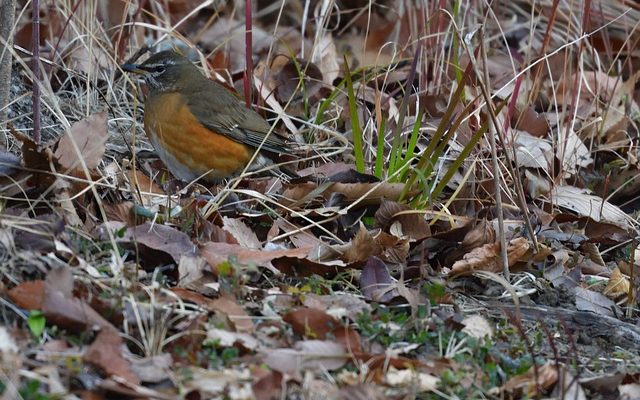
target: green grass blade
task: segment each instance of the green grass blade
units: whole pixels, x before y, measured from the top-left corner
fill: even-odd
[[[384,140],[385,136],[386,120],[385,116],[383,116],[380,123],[380,127],[378,130],[376,156],[374,171],[375,176],[380,179],[382,178],[382,172],[384,164],[385,157],[384,152]]]
[[[345,84],[346,86],[351,119],[352,133],[354,148],[354,153],[356,164],[356,170],[361,173],[365,172],[363,140],[363,135],[357,111],[356,97],[353,88],[353,84],[347,60],[345,55],[344,59],[345,67]]]

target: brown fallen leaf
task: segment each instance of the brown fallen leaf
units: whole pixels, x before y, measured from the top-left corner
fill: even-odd
[[[384,230],[400,237],[405,235],[414,240],[421,240],[431,235],[431,228],[424,218],[424,214],[417,212],[407,205],[392,201],[384,200],[376,212],[375,217],[377,225]],[[393,224],[399,224],[400,228],[398,233],[391,231]]]
[[[59,239],[65,228],[64,220],[57,215],[53,214],[43,214],[32,219],[24,220],[21,224],[17,224],[13,230],[13,242],[20,248],[31,250],[42,253],[54,252],[56,248],[56,240]]]
[[[368,230],[362,223],[358,232],[354,238],[348,243],[344,245],[336,245],[327,250],[334,250],[336,254],[341,254],[340,259],[348,263],[353,263],[367,260],[373,256],[377,256],[388,262],[396,263],[400,263],[405,261],[409,253],[410,245],[408,238],[401,238],[391,234],[378,230],[377,232]],[[332,254],[329,251],[328,255]]]
[[[363,268],[360,280],[360,287],[366,299],[382,303],[386,303],[400,295],[394,281],[389,273],[386,265],[383,261],[376,257],[371,257],[367,262]]]
[[[596,195],[590,194],[590,190],[566,185],[558,185],[553,188],[552,193],[552,197],[557,205],[561,207],[566,208],[582,216],[587,216],[598,222],[605,221],[613,222],[621,227],[625,230],[631,230],[635,222],[623,211],[619,207]]]
[[[487,219],[483,219],[477,223],[473,229],[466,234],[462,242],[462,246],[464,251],[470,251],[476,248],[490,243],[494,243],[496,239],[496,233],[492,225]]]
[[[66,171],[81,170],[81,163],[84,162],[88,170],[95,171],[102,160],[108,135],[107,126],[107,112],[105,111],[100,113],[92,115],[85,119],[74,123],[59,141],[54,155],[55,155],[61,167]]]
[[[430,374],[423,373],[410,369],[406,369],[398,370],[392,367],[385,375],[384,380],[386,384],[392,387],[398,387],[409,386],[420,392],[431,391],[435,391],[440,380],[439,378]]]
[[[223,229],[231,234],[239,245],[249,249],[261,250],[262,245],[255,232],[239,218],[231,218],[223,216],[222,218],[223,224]]]
[[[617,266],[612,272],[607,285],[602,293],[611,299],[615,300],[628,295],[630,287],[630,282],[628,278],[624,276],[620,270]]]
[[[351,353],[356,353],[361,352],[361,345],[359,333],[349,326],[343,324],[338,320],[324,311],[311,308],[298,308],[283,315],[283,320],[291,325],[295,333],[300,336],[305,338],[322,340],[333,339],[340,344]]]
[[[165,194],[164,190],[146,175],[141,171],[137,169],[136,170],[128,169],[125,174],[129,183],[133,186],[138,188],[142,195],[142,201],[144,205],[152,204],[152,196],[149,196],[149,194]]]
[[[131,368],[134,373],[142,382],[153,383],[159,383],[167,379],[170,379],[170,372],[173,365],[174,361],[170,353],[164,353],[158,355],[141,358],[136,358],[131,361]]]
[[[339,325],[337,320],[325,312],[317,309],[307,308],[298,308],[283,315],[283,320],[291,325],[295,333],[300,336],[308,338],[324,340],[329,332],[333,332]]]
[[[360,228],[353,240],[347,245],[348,247],[344,250],[341,258],[347,263],[365,260],[374,255],[379,255],[381,250],[379,245],[375,241],[370,232],[365,228],[364,224],[360,224]]]
[[[218,347],[236,347],[245,352],[255,352],[260,346],[260,341],[253,335],[248,333],[234,332],[222,329],[212,328],[207,330],[207,339],[215,342]]]
[[[160,224],[155,224],[148,222],[131,228],[127,228],[123,235],[118,241],[125,241],[136,242],[145,246],[151,249],[161,251],[170,255],[175,262],[178,263],[182,255],[186,255],[195,254],[196,247],[191,241],[190,237],[186,234],[172,227]]]
[[[302,300],[302,304],[307,307],[326,311],[331,310],[331,315],[340,317],[344,316],[348,317],[351,321],[355,322],[359,314],[366,313],[370,313],[372,309],[370,305],[361,297],[350,293],[336,293],[328,295],[318,295],[311,293],[307,293]]]
[[[267,267],[271,267],[271,262],[275,259],[284,257],[301,258],[307,257],[312,248],[299,248],[268,251],[248,249],[239,245],[224,243],[209,242],[200,246],[200,252],[202,257],[214,268],[218,265],[228,261],[230,257],[235,257],[238,263],[247,265],[254,264],[258,266]]]
[[[280,257],[272,260],[273,266],[280,272],[288,276],[297,277],[308,277],[314,275],[321,276],[327,278],[331,278],[338,274],[342,270],[346,268],[358,268],[361,263],[355,263],[348,266],[324,263],[303,258],[291,257]]]
[[[122,339],[118,333],[114,328],[102,329],[92,344],[88,348],[83,356],[83,360],[99,368],[108,376],[116,375],[124,379],[131,384],[139,384],[140,380],[133,372],[130,364],[122,355],[122,349],[124,345]]]
[[[559,372],[556,365],[553,361],[549,361],[541,366],[537,366],[537,375],[533,365],[527,372],[513,377],[497,390],[494,390],[495,394],[507,395],[512,398],[518,398],[523,395],[531,397],[535,397],[538,392],[538,388],[545,390],[549,390],[555,385],[558,380]]]
[[[286,186],[282,197],[291,201],[288,205],[289,207],[304,204],[318,197],[329,199],[333,193],[337,193],[345,196],[345,202],[351,203],[357,200],[363,205],[380,204],[383,200],[388,199],[395,201],[399,200],[405,185],[401,183],[378,182],[372,183],[352,183],[326,182],[320,185],[310,182],[302,184],[290,185]]]
[[[599,314],[609,316],[619,315],[620,311],[616,305],[616,303],[601,293],[579,287],[575,287],[575,293],[576,309],[583,311],[590,311]]]
[[[16,306],[28,310],[42,310],[42,305],[44,294],[45,281],[41,280],[37,280],[33,281],[26,281],[21,283],[8,291],[7,296]]]
[[[284,348],[272,349],[262,354],[263,362],[272,369],[284,373],[295,373],[305,371],[320,371],[327,370],[331,371],[341,368],[348,361],[349,356],[342,345],[333,341],[307,340],[298,342],[291,348]]]
[[[253,380],[252,387],[253,393],[257,400],[271,400],[275,398],[281,398],[282,384],[283,374],[277,371],[268,371],[262,368],[255,368],[252,372]]]
[[[31,175],[27,181],[28,185],[33,187],[44,188],[49,186],[55,181],[55,177],[51,172],[51,164],[55,159],[50,147],[37,145],[32,139],[14,130],[11,130],[12,135],[21,143],[22,158],[24,166],[29,170]]]
[[[130,201],[124,201],[126,202],[114,203],[116,204],[104,202],[102,206],[103,206],[108,221],[116,221],[124,223],[127,226],[135,226],[137,219],[133,212],[134,203]],[[142,221],[138,222],[141,223]]]
[[[83,331],[93,326],[97,326],[103,329],[116,329],[109,322],[85,302],[77,298],[73,297],[73,278],[69,268],[52,269],[47,275],[44,287],[44,296],[42,302],[42,311],[46,318],[47,322],[61,327],[70,331],[77,332]]]
[[[449,274],[451,276],[462,274],[467,274],[478,270],[494,272],[498,272],[502,271],[502,261],[500,249],[500,242],[493,242],[477,248],[464,255],[463,259],[454,263]],[[523,237],[519,237],[509,241],[507,249],[508,265],[512,266],[526,253],[530,246],[527,239]]]
[[[210,301],[207,308],[226,315],[227,317],[235,328],[237,332],[250,333],[254,331],[254,326],[251,318],[244,309],[234,299],[227,297],[222,297]]]
[[[285,104],[292,102],[293,104],[298,103],[303,99],[307,99],[311,98],[320,91],[323,76],[318,67],[312,63],[301,59],[291,60],[287,62],[277,71],[272,71],[275,87],[275,92],[276,98],[280,103]]]
[[[539,138],[546,137],[550,128],[549,123],[543,114],[538,113],[533,106],[529,105],[521,111],[515,113],[512,117],[512,123],[515,123],[515,129],[525,131],[534,136]]]

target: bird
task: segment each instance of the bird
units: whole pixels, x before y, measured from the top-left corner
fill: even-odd
[[[144,102],[144,130],[156,152],[173,176],[188,183],[201,177],[210,182],[219,182],[224,179],[236,176],[244,170],[256,151],[260,149],[248,170],[261,169],[273,163],[268,155],[281,154],[290,154],[290,149],[284,139],[271,132],[271,126],[260,114],[248,107],[222,85],[205,77],[196,66],[185,57],[172,50],[166,50],[154,54],[141,64],[124,64],[120,67],[127,72],[141,75],[150,90]]]

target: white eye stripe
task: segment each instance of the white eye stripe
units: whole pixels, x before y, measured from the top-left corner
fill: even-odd
[[[174,65],[176,64],[176,60],[171,59],[167,59],[165,60],[157,63],[149,64],[144,63],[145,68],[156,68],[169,65]]]

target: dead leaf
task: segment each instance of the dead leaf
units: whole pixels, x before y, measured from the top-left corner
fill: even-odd
[[[104,202],[102,205],[105,211],[106,216],[108,221],[116,221],[123,222],[127,226],[136,226],[136,217],[133,212],[134,203],[130,201],[125,202],[115,203],[115,204]]]
[[[360,287],[365,297],[366,298],[373,301],[385,303],[390,301],[399,295],[398,291],[392,278],[389,273],[386,265],[383,261],[376,257],[370,257],[363,269],[360,280]]]
[[[300,59],[290,60],[279,69],[279,71],[275,72],[273,77],[276,89],[275,91],[277,100],[282,104],[297,103],[303,98],[308,99],[313,97],[319,92],[323,78],[322,74],[316,65],[310,62]]]
[[[13,241],[18,248],[30,250],[41,253],[45,253],[55,251],[56,247],[56,241],[64,231],[65,227],[64,220],[57,215],[53,214],[44,214],[31,219],[26,220],[21,223],[16,225],[12,231],[14,236]]]
[[[515,160],[519,166],[524,167],[539,169],[543,171],[547,174],[551,174],[551,169],[555,158],[553,150],[553,146],[549,139],[536,137],[521,131],[513,131],[515,152]]]
[[[256,233],[250,228],[239,218],[231,218],[223,216],[222,218],[224,229],[232,235],[239,245],[249,249],[260,250],[262,247],[261,243],[257,237]]]
[[[244,53],[245,46],[244,29],[242,23],[231,18],[225,17],[218,17],[215,21],[209,28],[205,30],[199,38],[199,43],[205,48],[210,50],[215,49],[225,55],[229,58],[227,67],[232,74],[242,71],[246,68]],[[273,35],[254,25],[252,28],[252,54],[257,54],[268,48],[275,43],[276,39]]]
[[[348,361],[348,356],[343,346],[333,341],[308,340],[297,342],[293,348],[282,348],[270,350],[262,354],[263,362],[272,369],[284,373],[298,373],[304,371],[321,371],[325,370],[332,371],[340,368]]]
[[[67,67],[75,71],[91,76],[101,76],[104,72],[113,66],[112,56],[102,46],[91,46],[77,45],[69,52],[70,58]],[[119,19],[122,18],[122,13]]]
[[[611,316],[615,315],[614,311],[616,308],[616,304],[605,296],[597,292],[586,289],[577,286],[575,290],[576,300],[576,309],[583,311],[591,311],[602,315]]]
[[[226,368],[219,370],[210,370],[191,366],[193,367],[184,368],[183,372],[192,378],[184,382],[185,390],[190,391],[197,391],[202,398],[212,398],[221,397],[230,391],[236,391],[243,387],[246,382],[251,382],[251,372],[247,369],[238,369]]]
[[[333,277],[346,267],[343,263],[325,263],[311,260],[306,258],[288,257],[280,257],[272,260],[272,263],[275,268],[282,273],[288,276],[297,277],[308,277],[314,275],[323,276],[321,277],[329,278]],[[357,268],[360,263],[354,263],[348,267]]]
[[[640,398],[640,383],[629,383],[627,384],[622,384],[618,386],[620,398],[627,399],[635,399]]]
[[[345,202],[349,203],[358,200],[362,205],[379,204],[385,199],[389,200],[398,201],[404,189],[404,184],[398,183],[379,182],[373,183],[335,183],[327,182],[320,185],[310,183],[291,185],[285,185],[285,189],[283,193],[283,198],[294,201],[287,206],[294,204],[303,204],[319,196],[321,196],[327,199],[334,193],[338,193],[345,196]]]
[[[341,71],[339,63],[340,57],[338,56],[336,46],[330,31],[322,34],[318,43],[313,48],[313,53],[311,57],[311,61],[317,64],[323,78],[323,82],[327,85],[333,85],[333,83],[338,77]]]
[[[586,394],[577,377],[573,376],[565,367],[562,367],[558,381],[558,383],[555,387],[551,395],[554,398],[559,398],[577,400],[587,400]]]
[[[220,298],[213,300],[209,303],[208,308],[222,314],[226,315],[238,333],[239,332],[250,333],[254,331],[254,326],[251,318],[247,313],[235,300],[228,297],[220,297]]]
[[[147,206],[153,204],[153,200],[155,196],[150,196],[147,194],[165,194],[164,190],[159,186],[152,180],[141,171],[137,169],[127,169],[125,174],[130,185],[134,187],[138,188],[142,195],[142,200],[144,205]]]
[[[12,176],[17,173],[21,165],[20,157],[16,156],[16,155],[5,150],[0,149],[0,176]]]
[[[502,386],[498,391],[504,395],[508,395],[514,398],[524,395],[530,397],[534,397],[538,392],[538,388],[544,390],[548,390],[555,385],[558,380],[559,372],[556,365],[553,361],[549,361],[541,366],[533,366],[525,373],[513,377]],[[534,369],[537,368],[537,375]]]
[[[257,400],[272,400],[275,398],[281,398],[282,385],[283,375],[277,371],[267,371],[262,368],[256,368],[252,373],[254,379],[252,385],[253,394],[254,394]]]
[[[37,144],[30,138],[14,130],[10,130],[12,134],[21,144],[22,159],[25,167],[30,170],[31,177],[26,182],[32,187],[45,188],[49,186],[55,181],[55,177],[51,172],[51,165],[55,158],[51,151],[50,147],[46,146],[41,146]]]
[[[85,163],[89,171],[95,171],[102,160],[108,135],[107,128],[107,112],[104,111],[77,122],[72,125],[64,136],[61,137],[56,147],[55,155],[62,168],[66,171],[72,171],[81,169],[81,162]]]
[[[255,250],[248,249],[239,245],[235,245],[226,243],[220,243],[210,242],[200,246],[201,254],[207,261],[210,265],[214,267],[222,263],[229,261],[229,257],[235,257],[238,263],[245,265],[253,264],[264,267],[270,267],[271,263],[274,259],[286,257],[295,258],[303,258],[309,255],[310,248],[304,248],[275,250],[271,251]]]
[[[628,295],[630,292],[630,282],[628,278],[624,276],[620,270],[617,266],[611,273],[608,283],[602,293],[611,299],[615,300]]]
[[[306,338],[317,339],[323,340],[327,338],[327,334],[333,331],[340,325],[337,320],[325,312],[317,309],[309,308],[298,308],[287,313],[282,317],[284,321],[290,324],[296,334]]]
[[[494,272],[499,272],[503,270],[500,248],[500,242],[495,242],[479,247],[464,255],[463,259],[455,262],[452,267],[449,275],[454,276],[460,274],[466,274],[478,270]],[[507,253],[509,266],[513,266],[528,250],[530,246],[526,238],[520,237],[511,240],[508,244]]]
[[[438,377],[432,375],[409,369],[398,370],[392,367],[385,375],[384,379],[387,384],[392,387],[406,387],[408,386],[416,388],[418,392],[435,391],[440,380]]]
[[[607,221],[615,223],[626,229],[631,229],[633,223],[628,215],[618,207],[604,200],[598,196],[590,194],[589,189],[582,189],[572,186],[562,185],[564,186],[555,186],[552,191],[552,198],[558,206],[571,210],[582,216],[587,216],[596,221]]]
[[[207,339],[215,341],[218,346],[225,347],[241,346],[247,351],[256,351],[260,346],[258,339],[253,335],[246,333],[228,331],[223,329],[212,328],[207,330]]]
[[[558,133],[559,136],[558,141],[557,148],[559,152],[558,157],[562,162],[563,169],[565,174],[572,175],[576,173],[578,169],[587,167],[594,162],[590,151],[582,141],[578,135],[572,130],[560,129]]]
[[[130,367],[135,374],[142,382],[153,383],[159,383],[170,378],[170,372],[173,365],[173,361],[171,354],[165,353],[159,355],[141,358],[134,358],[131,363]]]
[[[540,138],[546,137],[550,129],[549,124],[544,115],[537,112],[533,106],[528,106],[521,112],[515,114],[512,118],[512,122],[516,122],[515,129],[525,131],[533,136]]]
[[[400,234],[392,232],[395,236],[402,237],[404,234],[414,240],[421,240],[431,235],[431,229],[424,217],[423,213],[418,213],[410,207],[408,205],[386,200],[384,200],[376,212],[375,216],[376,220],[376,224],[384,230],[388,230],[396,222],[400,224],[401,228]]]
[[[344,250],[341,258],[348,263],[355,262],[368,259],[370,256],[379,255],[381,250],[369,232],[361,222],[360,228],[356,235],[345,250]]]
[[[478,339],[482,339],[486,337],[490,339],[493,335],[493,328],[485,318],[479,315],[473,315],[465,318],[461,323],[465,326],[462,330],[462,332],[474,338]]]
[[[360,336],[354,329],[349,326],[343,324],[338,320],[324,311],[311,308],[298,308],[283,315],[283,320],[291,325],[294,332],[298,335],[306,338],[323,340],[328,339],[332,339],[339,343],[350,352],[357,353],[361,351]]]
[[[179,281],[178,286],[183,287],[187,287],[203,278],[203,273],[207,266],[206,262],[201,256],[187,255],[183,255],[180,259],[178,266]]]
[[[136,242],[154,250],[160,251],[170,255],[177,265],[183,255],[194,255],[196,247],[191,241],[190,237],[186,234],[172,227],[160,224],[154,224],[146,221],[145,223],[131,228],[127,228],[123,235],[118,241]]]
[[[42,310],[42,305],[44,294],[45,281],[41,280],[36,280],[32,281],[25,281],[14,287],[7,292],[7,297],[18,307],[28,310]]]
[[[329,295],[318,295],[311,293],[307,293],[302,300],[302,304],[307,307],[321,310],[326,312],[335,318],[347,317],[354,322],[359,314],[371,312],[371,306],[360,297],[349,293],[336,293]]]
[[[124,344],[118,332],[113,328],[107,328],[101,330],[96,338],[83,355],[83,360],[99,368],[108,376],[115,375],[125,379],[128,382],[136,385],[140,383],[139,379],[133,372],[130,364],[122,355],[122,349]]]
[[[488,222],[486,218],[478,222],[473,229],[468,232],[465,236],[462,242],[462,246],[464,251],[470,251],[476,248],[490,243],[494,243],[496,239],[496,233],[494,229],[492,224]]]
[[[83,301],[77,298],[73,297],[73,279],[69,268],[58,268],[50,271],[47,275],[44,287],[44,296],[42,302],[42,311],[46,318],[48,323],[54,324],[71,331],[78,332],[83,331],[95,325],[105,330],[108,329],[116,330],[113,326],[96,311]]]

